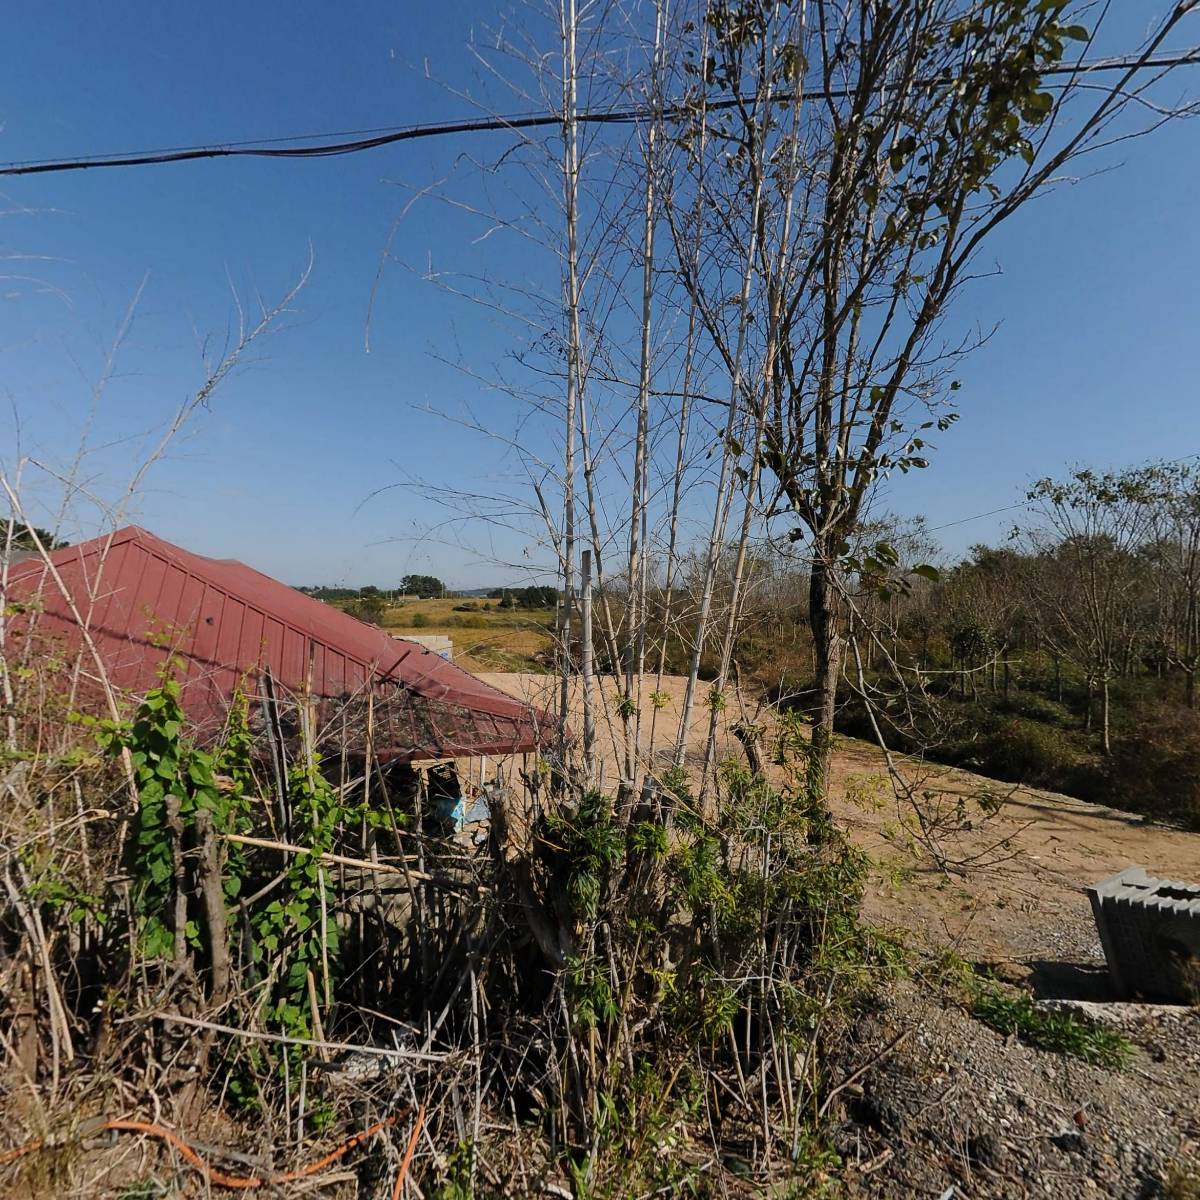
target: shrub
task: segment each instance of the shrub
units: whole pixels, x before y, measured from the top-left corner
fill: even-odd
[[[1023,718],[1011,718],[978,741],[961,765],[977,766],[982,772],[1007,781],[1045,786],[1059,786],[1075,764],[1079,756],[1071,738],[1061,730]]]
[[[378,625],[382,623],[390,606],[388,601],[377,591],[365,589],[362,594],[344,601],[340,606],[347,614],[367,623]]]
[[[1023,690],[1013,690],[1007,698],[999,700],[996,705],[997,710],[1019,717],[1061,727],[1067,727],[1076,724],[1075,719],[1065,705],[1037,693]]]
[[[1177,821],[1192,829],[1200,829],[1200,716],[1186,709],[1171,705],[1146,705],[1133,714],[1134,720],[1114,738],[1112,754],[1104,766],[1104,799],[1115,807],[1143,812]]]
[[[440,622],[441,627],[448,628],[473,629],[490,627],[490,623],[482,614],[474,613],[469,613],[465,615],[453,615]]]

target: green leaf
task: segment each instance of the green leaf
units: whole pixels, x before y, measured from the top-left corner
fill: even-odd
[[[939,570],[935,567],[929,564],[921,564],[912,568],[911,573],[919,576],[933,582],[938,582],[941,578]]]

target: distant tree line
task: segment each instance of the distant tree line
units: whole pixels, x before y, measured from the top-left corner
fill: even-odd
[[[454,595],[441,580],[434,576],[410,574],[402,577],[396,590],[383,589],[376,585],[368,585],[358,588],[324,585],[301,586],[297,590],[316,599],[335,605],[356,618],[375,624],[380,624],[388,609],[393,606],[402,598],[428,599]]]
[[[552,608],[558,603],[560,594],[557,587],[546,585],[536,585],[520,588],[506,588],[494,589],[487,594],[489,599],[499,600],[499,607],[503,609],[521,608],[526,609],[537,609]]]
[[[308,596],[327,602],[340,602],[358,598],[364,589],[323,585],[299,586],[297,590]],[[379,591],[375,587],[371,591]]]
[[[385,589],[375,585],[367,585],[357,588],[327,585],[302,586],[297,589],[305,594],[327,602],[338,602],[370,596],[378,596],[390,602],[402,597],[415,597],[424,599],[455,595],[439,578],[429,575],[407,575],[401,578],[395,589]]]

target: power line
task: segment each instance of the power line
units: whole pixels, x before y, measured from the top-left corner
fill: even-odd
[[[1006,512],[1030,507],[1030,501],[1026,500],[947,522],[927,528],[927,532],[935,532]],[[1173,459],[1161,460],[1152,460],[1150,465],[1174,466],[1200,459],[1200,451]]]
[[[361,152],[408,141],[481,132],[521,131],[563,124],[561,113],[526,113],[504,116],[347,131],[282,136],[268,139],[235,141],[59,159],[15,161],[0,166],[0,176],[19,176],[101,168],[127,167],[220,158],[253,157],[296,159],[327,157]],[[1043,75],[1081,75],[1136,70],[1158,70],[1187,65],[1200,65],[1200,50],[1142,60],[1135,56],[1081,61],[1073,64],[1047,67]],[[662,109],[630,108],[577,114],[576,123],[589,125],[634,124],[653,119],[675,122],[696,114],[696,106],[677,102]],[[802,96],[809,99],[835,99],[853,96],[853,89],[843,88],[778,94],[772,101],[784,105]],[[741,99],[710,101],[704,107],[709,112],[736,109]],[[943,76],[916,81],[915,86],[934,86],[951,80]],[[313,141],[312,145],[288,144]]]
[[[1028,502],[1019,502],[958,519],[935,526],[929,527],[927,531],[931,533],[1017,509],[1022,509],[1028,507]]]

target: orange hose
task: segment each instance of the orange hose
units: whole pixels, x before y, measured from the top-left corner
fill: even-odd
[[[383,1119],[350,1138],[321,1158],[299,1169],[263,1178],[228,1175],[212,1167],[178,1134],[162,1125],[130,1119],[109,1119],[95,1131],[136,1132],[155,1137],[171,1145],[212,1184],[230,1190],[251,1190],[294,1181],[316,1173],[383,1129],[395,1124],[402,1113]],[[38,1138],[0,1154],[0,1166],[7,1165],[44,1147],[44,1139]],[[424,1110],[423,1105],[417,1126],[418,1131]],[[409,1156],[415,1143],[414,1137]]]
[[[24,1156],[41,1148],[44,1144],[44,1140],[39,1137],[18,1147],[0,1154],[0,1166],[8,1165]]]
[[[102,1130],[138,1132],[159,1138],[174,1147],[182,1157],[203,1174],[208,1182],[232,1190],[249,1190],[261,1187],[268,1181],[252,1177],[230,1176],[208,1166],[195,1150],[181,1137],[166,1127],[157,1124],[133,1120],[116,1119],[106,1122]]]
[[[425,1113],[425,1103],[422,1102],[397,1176],[392,1194],[392,1200],[400,1200],[404,1183],[424,1121]]]
[[[271,1184],[291,1182],[310,1175],[340,1158],[351,1149],[383,1129],[396,1123],[398,1116],[391,1116],[380,1121],[352,1137],[327,1155],[303,1168],[279,1175],[270,1180]]]

